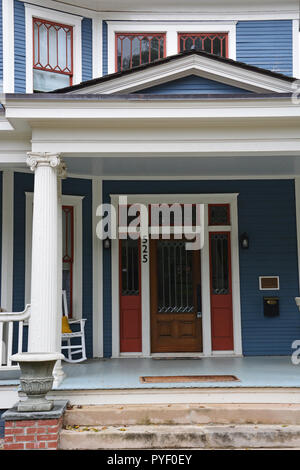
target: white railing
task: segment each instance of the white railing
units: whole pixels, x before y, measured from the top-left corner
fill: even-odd
[[[17,369],[19,366],[11,361],[11,355],[17,352],[19,353],[23,352],[24,344],[24,323],[29,319],[31,311],[30,305],[26,305],[24,312],[12,312],[8,313],[4,312],[0,312],[0,371],[3,370]]]

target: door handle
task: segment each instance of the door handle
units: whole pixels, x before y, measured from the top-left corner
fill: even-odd
[[[201,319],[202,317],[202,306],[201,289],[201,284],[198,284],[197,287],[197,312],[196,317],[197,319]]]

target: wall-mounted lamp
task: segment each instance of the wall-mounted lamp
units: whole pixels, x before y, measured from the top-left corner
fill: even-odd
[[[103,243],[104,250],[105,249],[110,249],[111,245],[111,242],[109,238],[106,238]]]
[[[240,237],[240,244],[242,249],[248,249],[249,247],[249,239],[248,234],[244,232]]]

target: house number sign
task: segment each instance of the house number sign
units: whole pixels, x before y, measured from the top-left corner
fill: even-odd
[[[142,240],[142,261],[143,263],[147,263],[149,258],[149,248],[148,239],[147,237],[143,237]]]

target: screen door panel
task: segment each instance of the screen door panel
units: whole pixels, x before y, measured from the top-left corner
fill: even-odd
[[[151,296],[151,334],[152,352],[198,352],[202,351],[201,295],[200,272],[200,252],[185,250],[185,240],[151,240],[150,246]]]

